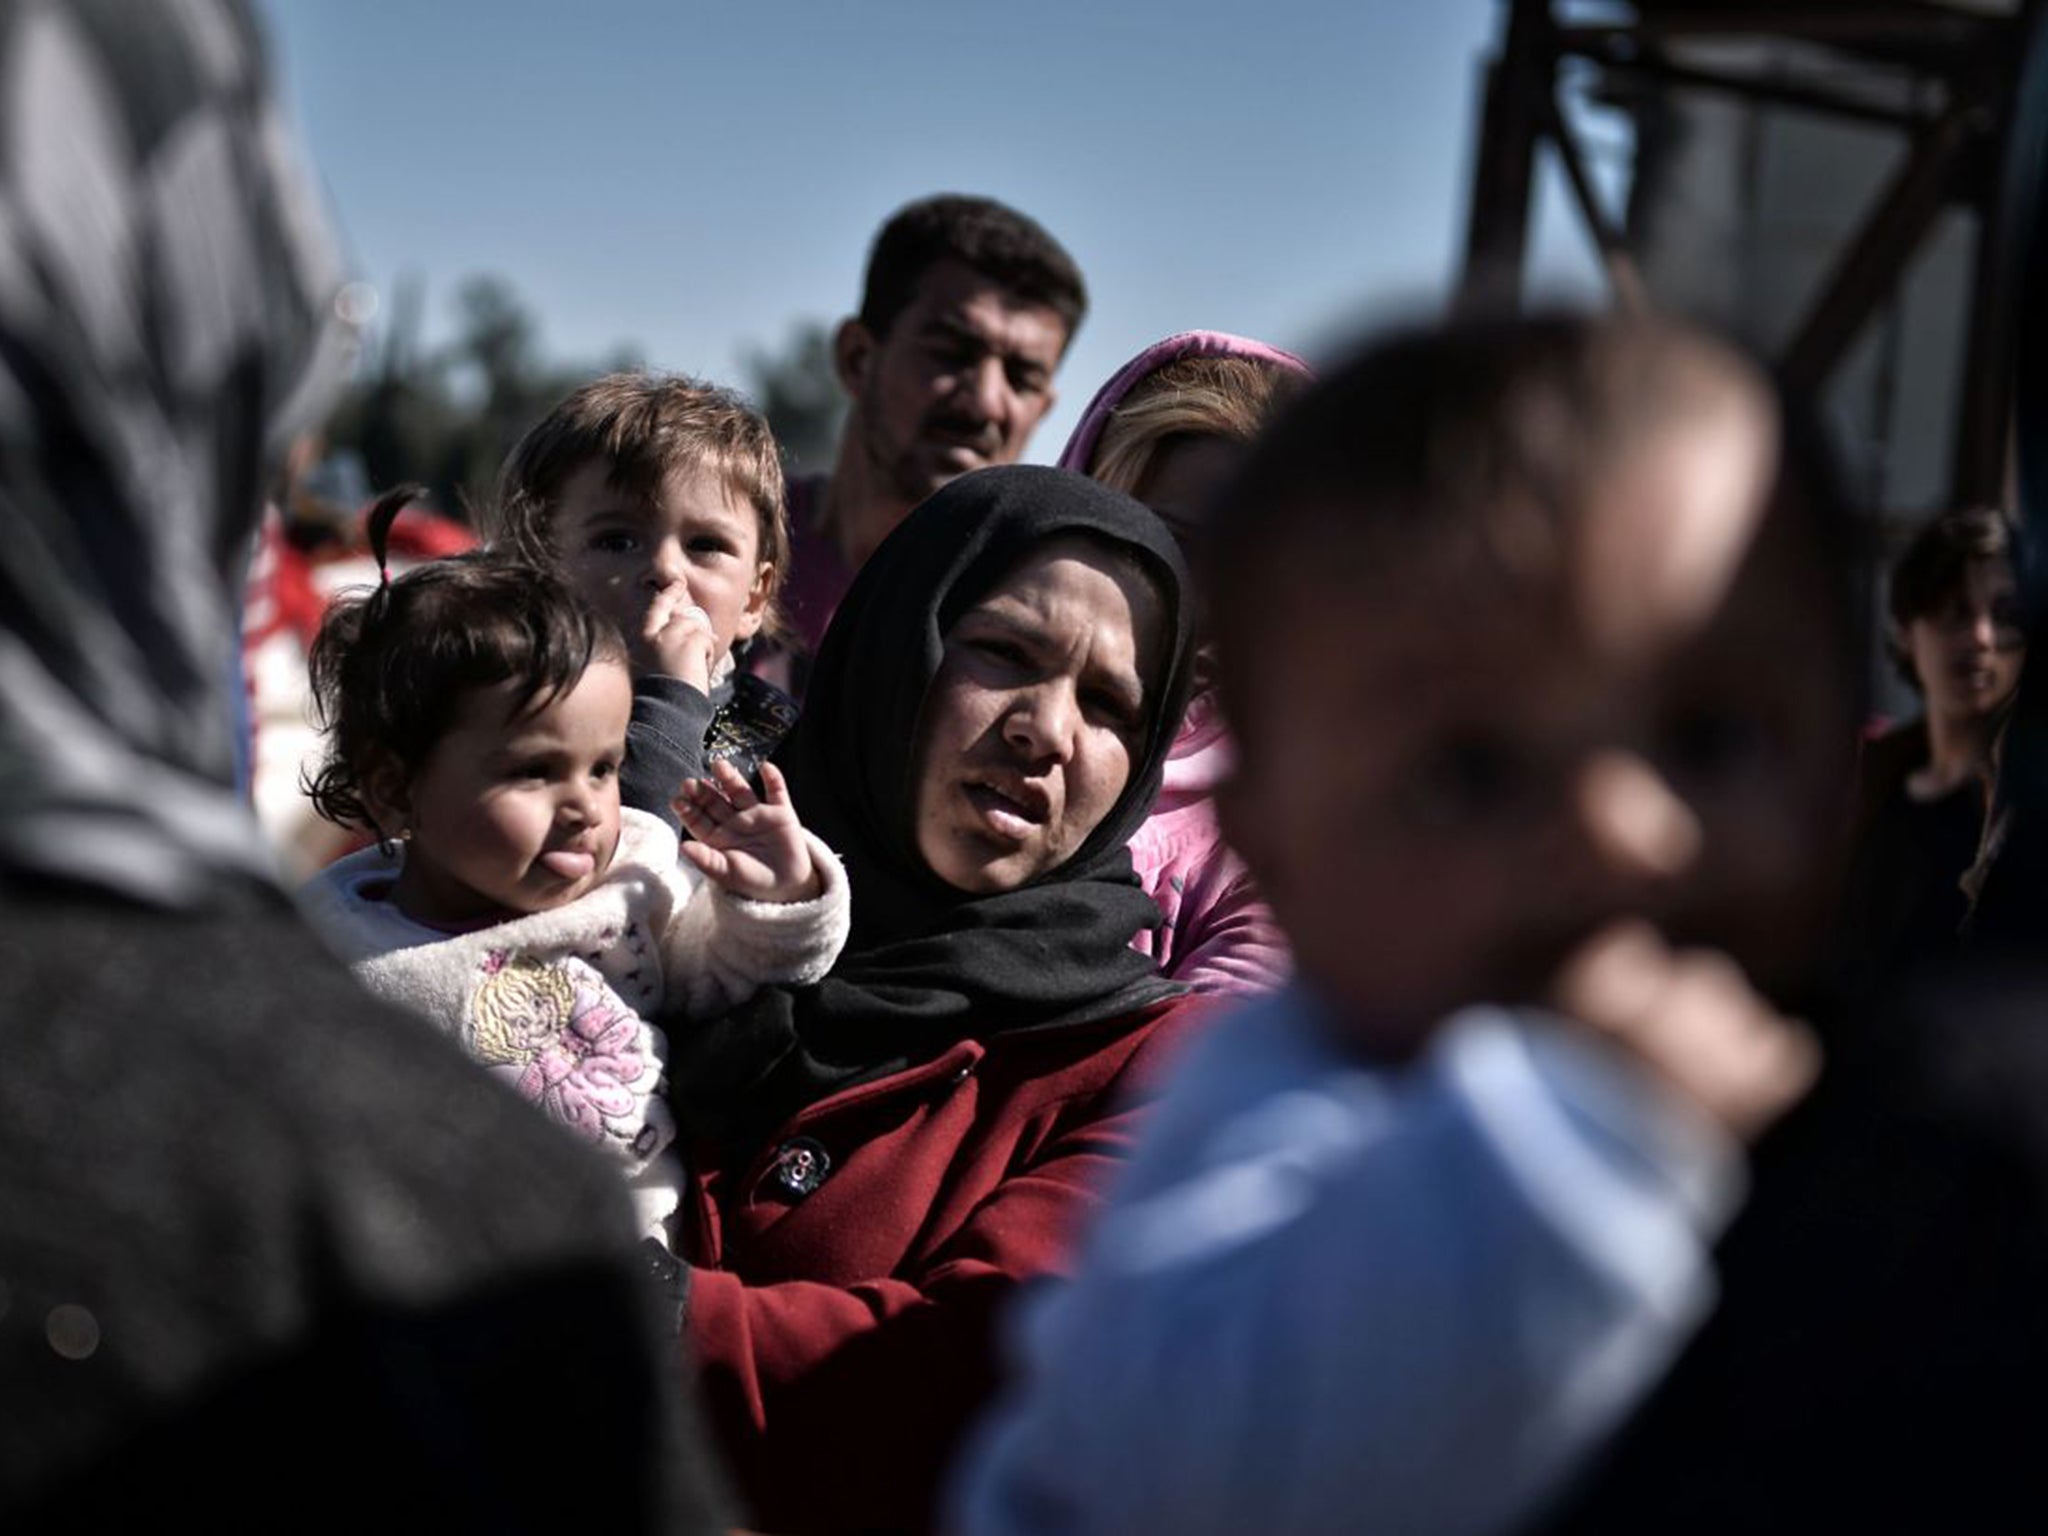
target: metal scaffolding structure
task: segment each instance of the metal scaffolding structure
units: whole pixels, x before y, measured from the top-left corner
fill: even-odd
[[[1584,148],[1560,103],[1563,71],[1589,68],[1605,98],[1639,103],[1662,96],[1704,94],[1899,135],[1904,151],[1792,325],[1777,358],[1789,381],[1822,390],[1900,285],[1940,217],[1958,207],[1974,215],[1978,239],[1956,321],[1962,340],[1947,480],[1949,504],[2003,500],[2008,492],[2022,270],[2018,232],[2035,193],[2014,170],[2023,69],[2042,26],[2048,0],[2014,0],[2001,7],[1908,0],[1787,0],[1783,2],[1608,5],[1596,21],[1568,0],[1505,0],[1505,28],[1487,77],[1461,290],[1467,305],[1497,307],[1519,300],[1528,256],[1538,151],[1549,145],[1619,305],[1656,305],[1629,230],[1601,206]],[[1813,68],[1758,67],[1790,55]]]

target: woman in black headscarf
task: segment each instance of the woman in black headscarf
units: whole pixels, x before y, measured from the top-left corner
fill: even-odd
[[[1064,471],[1016,466],[966,475],[923,504],[868,561],[823,641],[805,715],[780,757],[803,815],[844,857],[854,895],[854,935],[831,977],[813,989],[769,992],[721,1023],[680,1037],[672,1072],[681,1123],[698,1141],[688,1327],[707,1395],[759,1524],[780,1531],[918,1527],[959,1429],[993,1386],[992,1318],[1020,1279],[1061,1268],[1076,1223],[1131,1140],[1134,1096],[1188,1011],[1128,938],[1153,919],[1125,845],[1148,811],[1183,702],[1190,644],[1184,573],[1170,533],[1138,503]]]

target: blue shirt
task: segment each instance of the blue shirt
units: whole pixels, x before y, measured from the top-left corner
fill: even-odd
[[[1735,1145],[1606,1050],[1537,1016],[1477,1007],[1447,1019],[1423,1059],[1400,1071],[1363,1064],[1340,1048],[1309,992],[1300,985],[1236,1011],[1190,1052],[1072,1281],[1032,1296],[1016,1327],[1019,1386],[982,1432],[956,1493],[954,1527],[970,1536],[1167,1531],[1180,1535],[1325,1532],[1490,1533],[1519,1525],[1585,1461],[1667,1366],[1713,1301],[1709,1246],[1735,1205],[1742,1169]]]

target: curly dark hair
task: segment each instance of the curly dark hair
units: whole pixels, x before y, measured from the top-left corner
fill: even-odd
[[[882,337],[913,301],[926,271],[944,259],[954,259],[996,283],[1023,304],[1046,306],[1061,318],[1069,342],[1088,311],[1085,284],[1073,258],[1038,222],[989,197],[942,193],[907,204],[891,216],[878,233],[869,253],[859,319],[872,335]]]
[[[344,596],[327,612],[309,656],[316,715],[328,739],[324,763],[301,781],[318,814],[331,821],[384,835],[364,798],[364,778],[379,754],[390,754],[408,776],[417,771],[455,718],[461,693],[513,681],[518,691],[510,712],[514,718],[572,688],[594,661],[626,658],[625,645],[612,623],[588,607],[552,570],[500,552],[479,551],[426,563],[379,587]],[[390,503],[410,496],[409,490],[385,497],[372,517],[373,546],[380,551]]]

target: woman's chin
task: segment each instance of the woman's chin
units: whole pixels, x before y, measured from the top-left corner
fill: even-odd
[[[1041,858],[1033,845],[989,835],[973,824],[945,839],[943,846],[927,846],[921,850],[929,867],[944,883],[969,896],[997,895],[1021,887],[1040,872]]]

